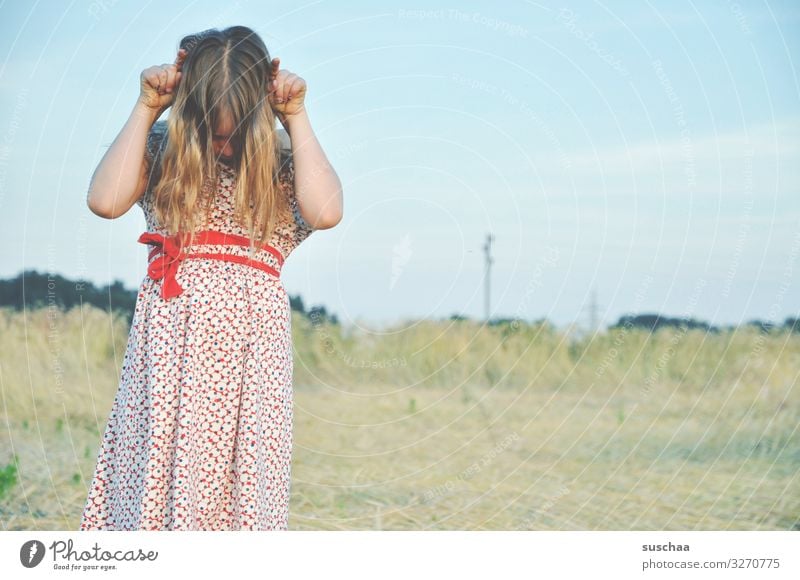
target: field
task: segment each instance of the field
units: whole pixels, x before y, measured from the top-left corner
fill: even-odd
[[[749,327],[721,334],[675,328],[652,333],[625,327],[575,342],[546,325],[483,325],[473,322],[418,321],[378,336],[292,315],[295,350],[295,437],[290,525],[291,529],[630,530],[800,530],[800,386],[800,334],[764,333]],[[0,521],[4,530],[77,530],[99,443],[118,384],[128,331],[125,319],[88,307],[67,311],[42,309],[20,313],[0,309],[0,412],[4,418],[0,438]]]

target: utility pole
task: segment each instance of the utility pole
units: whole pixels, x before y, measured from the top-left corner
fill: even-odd
[[[490,278],[491,266],[494,261],[491,254],[491,247],[494,237],[491,233],[488,233],[483,247],[485,256],[485,320],[487,324],[490,319],[490,300],[491,280]]]

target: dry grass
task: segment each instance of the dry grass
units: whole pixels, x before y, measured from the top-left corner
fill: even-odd
[[[696,331],[616,331],[574,345],[547,326],[483,327],[474,323],[421,322],[380,335],[341,330],[295,316],[295,438],[290,525],[293,529],[330,529],[781,530],[800,529],[800,394],[798,387],[800,336],[787,334],[764,335],[750,329],[718,335]],[[93,308],[66,312],[31,311],[26,315],[0,310],[0,410],[4,415],[0,470],[18,458],[18,474],[6,475],[0,518],[5,530],[77,530],[101,435],[116,390],[127,337],[127,323]]]

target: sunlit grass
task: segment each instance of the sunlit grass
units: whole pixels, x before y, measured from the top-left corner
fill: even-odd
[[[719,334],[671,329],[651,334],[635,329],[620,329],[575,343],[547,325],[485,326],[478,323],[422,321],[381,333],[350,330],[309,320],[294,312],[295,374],[295,433],[290,528],[305,529],[800,529],[800,396],[797,385],[800,368],[800,336],[787,333],[762,334],[751,328]],[[4,529],[77,529],[102,434],[118,383],[129,330],[124,318],[88,308],[66,312],[41,310],[18,313],[0,309],[0,409],[4,417],[0,458],[0,516]]]

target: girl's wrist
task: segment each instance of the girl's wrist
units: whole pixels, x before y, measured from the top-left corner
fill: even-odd
[[[281,122],[289,135],[291,135],[291,127],[307,119],[307,112],[304,106],[301,110],[294,114],[280,117]]]
[[[154,124],[160,115],[160,113],[147,106],[141,100],[137,99],[136,103],[133,110],[133,115],[145,122],[149,122],[150,125]]]

